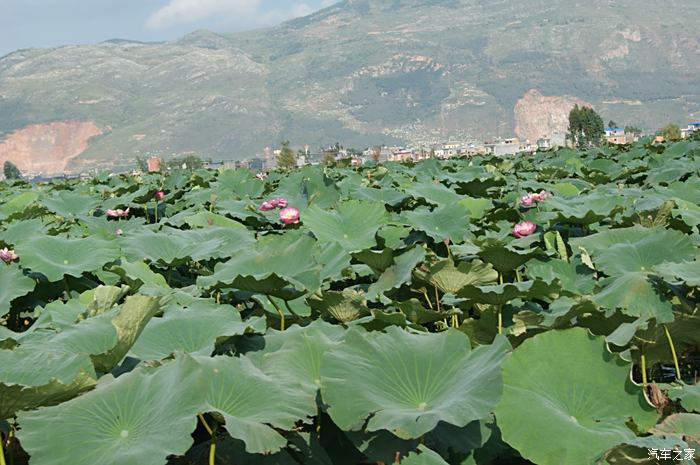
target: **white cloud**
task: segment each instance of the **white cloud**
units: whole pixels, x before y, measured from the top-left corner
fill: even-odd
[[[244,24],[256,26],[265,26],[275,24],[291,18],[307,15],[311,13],[316,9],[305,3],[295,2],[285,8],[264,9],[263,0],[170,0],[168,4],[158,10],[149,17],[146,24],[149,28],[158,29],[210,19],[214,19],[220,22],[230,23],[232,26]],[[334,3],[338,0],[323,0],[322,4]]]

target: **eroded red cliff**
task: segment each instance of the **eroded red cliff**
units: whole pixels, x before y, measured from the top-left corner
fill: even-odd
[[[40,174],[45,175],[59,174],[65,172],[69,161],[79,155],[87,149],[89,139],[102,133],[95,123],[90,121],[59,121],[50,123],[29,125],[14,132],[0,142],[0,165],[7,160],[11,161],[24,173]]]

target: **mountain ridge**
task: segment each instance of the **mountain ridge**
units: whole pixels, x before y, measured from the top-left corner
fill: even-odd
[[[690,0],[669,0],[660,10],[652,0],[555,0],[526,0],[516,4],[503,0],[406,0],[400,1],[348,0],[271,28],[228,34],[197,30],[173,42],[145,43],[120,38],[94,45],[18,51],[0,59],[0,141],[26,126],[64,121],[95,123],[103,132],[66,166],[75,169],[151,154],[167,156],[192,152],[219,160],[249,157],[288,138],[294,146],[318,147],[339,141],[359,148],[376,143],[421,145],[439,141],[509,137],[522,127],[522,137],[561,129],[561,118],[541,114],[560,115],[565,95],[591,103],[605,118],[651,130],[669,122],[700,118],[700,43],[695,32],[700,29],[700,4]],[[535,91],[557,103],[532,105],[526,97]]]

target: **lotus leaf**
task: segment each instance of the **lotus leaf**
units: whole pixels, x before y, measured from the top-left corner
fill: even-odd
[[[309,207],[302,215],[301,219],[306,227],[311,230],[320,242],[337,242],[346,252],[356,252],[372,247],[376,245],[375,235],[385,221],[386,212],[382,203],[366,201],[348,201],[338,204],[335,211],[324,210],[316,206]]]
[[[354,429],[369,418],[366,428],[369,432],[385,429],[404,439],[417,438],[436,427],[440,420],[460,427],[488,415],[500,398],[501,373],[500,364],[509,346],[505,338],[499,338],[490,346],[484,346],[470,352],[469,342],[465,335],[455,330],[434,334],[411,334],[399,328],[389,327],[385,333],[367,333],[352,329],[346,336],[344,344],[335,350],[324,355],[321,367],[323,401],[329,405],[328,413],[341,429]]]
[[[65,275],[80,277],[83,273],[95,271],[104,265],[119,258],[120,254],[118,246],[112,242],[93,237],[78,239],[71,239],[53,236],[38,236],[22,242],[17,247],[17,254],[21,257],[22,265],[36,272],[42,273],[51,281],[60,281]]]
[[[502,398],[496,409],[496,417],[504,439],[527,459],[542,465],[558,465],[562,463],[593,464],[610,448],[636,436],[626,423],[632,417],[640,430],[645,431],[654,423],[658,415],[654,409],[644,403],[640,390],[629,382],[629,365],[608,351],[603,338],[590,336],[583,327],[562,331],[549,331],[527,340],[517,348],[503,366],[504,389]],[[544,437],[552,439],[545,441],[537,439]]]
[[[9,311],[12,300],[18,297],[25,295],[33,290],[35,286],[35,282],[30,278],[25,276],[17,265],[9,265],[11,266],[0,265],[0,317],[2,317]]]

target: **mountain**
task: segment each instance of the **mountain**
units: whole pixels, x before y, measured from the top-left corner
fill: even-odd
[[[651,130],[673,120],[679,123],[700,117],[700,1],[687,0],[527,0],[347,0],[316,13],[266,29],[230,35],[198,31],[173,42],[153,43],[113,40],[95,45],[17,51],[0,59],[0,159],[15,159],[21,167],[38,166],[46,172],[110,165],[150,153],[164,155],[191,153],[220,160],[249,157],[288,138],[293,146],[341,143],[359,148],[378,143],[426,144],[443,140],[519,135],[531,139],[563,130],[562,117],[575,102],[590,103],[605,118]]]

